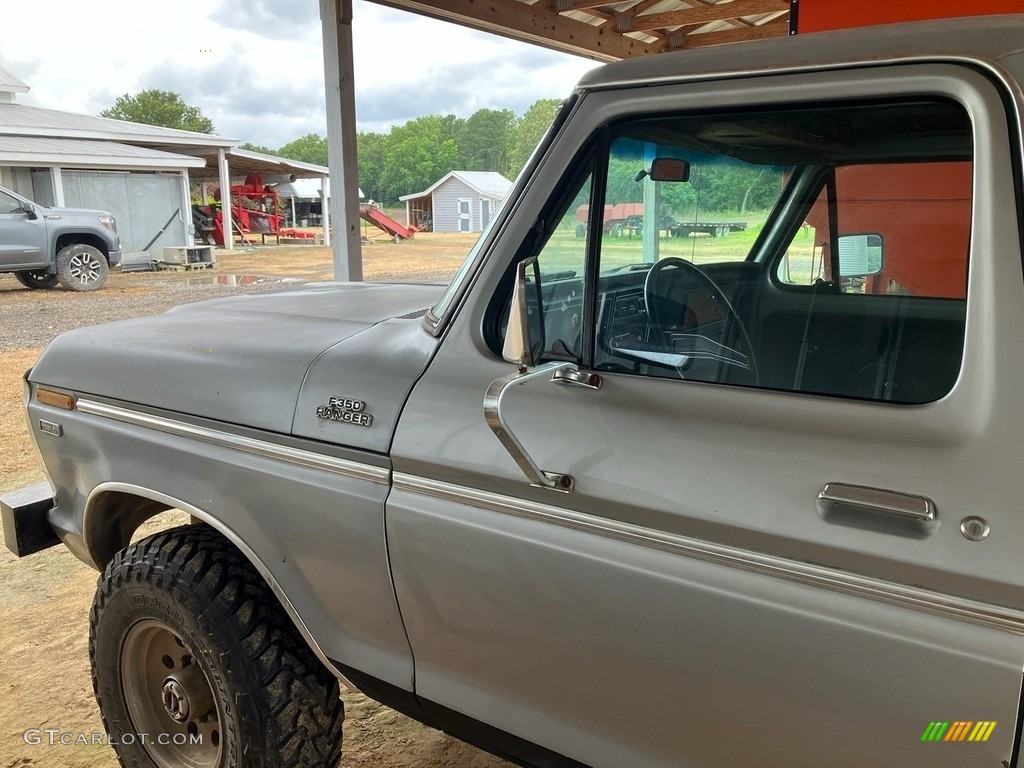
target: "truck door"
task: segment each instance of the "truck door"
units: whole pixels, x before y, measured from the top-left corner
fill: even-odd
[[[23,210],[21,201],[0,190],[0,269],[23,266],[30,267],[37,267],[46,260],[43,250],[46,246],[46,231],[41,219],[30,219],[29,215]]]
[[[1024,324],[1020,244],[1006,118],[995,86],[974,72],[949,65],[914,65],[885,70],[760,79],[758,88],[691,84],[589,94],[504,220],[483,261],[471,265],[435,312],[446,338],[407,406],[393,446],[394,486],[387,508],[388,546],[398,599],[415,658],[417,696],[591,766],[998,766],[1013,754],[1024,651],[1024,581],[1017,544],[1024,532],[1015,483],[1007,483],[1024,417],[1016,402],[1023,357],[998,351]],[[969,179],[944,197],[959,202],[941,213],[925,198],[890,246],[903,274],[919,274],[937,259],[962,279],[942,297],[866,286],[884,269],[885,221],[847,210],[837,189],[852,173],[890,180],[904,165],[935,163],[934,179]],[[603,232],[602,210],[621,203],[643,204],[646,216],[730,224],[730,236],[615,238]],[[938,247],[931,232],[955,215],[970,234]],[[576,232],[582,205],[588,206],[585,238]]]

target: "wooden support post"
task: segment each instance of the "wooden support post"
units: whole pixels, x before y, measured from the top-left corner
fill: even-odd
[[[51,172],[53,191],[54,207],[66,207],[64,188],[62,174],[62,170],[60,166],[52,166]]]
[[[232,203],[230,177],[227,158],[225,150],[222,146],[218,151],[218,161],[222,215],[222,231],[224,235],[224,249],[233,250],[234,240],[234,231],[231,208]]]
[[[331,235],[331,202],[328,187],[328,176],[321,176],[321,224],[323,228],[323,244],[327,246],[332,246]],[[337,276],[337,265],[335,265],[335,273]],[[337,253],[335,253],[335,262],[337,259]]]
[[[195,230],[192,212],[192,206],[189,174],[187,169],[183,169],[181,175],[182,180],[183,198],[182,210],[185,229],[185,244],[188,246],[195,246],[194,234]]]
[[[642,230],[644,263],[656,263],[660,257],[660,186],[648,176],[643,179],[643,225]],[[650,143],[645,143],[645,168],[649,170],[657,154],[657,145]]]
[[[332,242],[335,280],[359,282],[363,279],[359,222],[359,206],[356,137],[355,94],[352,31],[352,0],[319,0],[323,39],[329,164],[333,193],[324,209],[325,238],[329,236],[328,226],[333,219],[335,236]]]

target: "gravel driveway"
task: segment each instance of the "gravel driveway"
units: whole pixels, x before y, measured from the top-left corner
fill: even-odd
[[[25,288],[11,275],[0,275],[0,352],[20,349],[44,347],[57,335],[71,329],[102,323],[160,313],[178,305],[233,295],[283,289],[296,284],[270,279],[245,285],[191,284],[187,281],[215,280],[216,275],[161,273],[136,274],[112,274],[107,287],[96,292],[79,293],[63,290],[30,290]]]

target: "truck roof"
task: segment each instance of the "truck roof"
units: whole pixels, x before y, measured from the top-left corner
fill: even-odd
[[[661,82],[716,79],[730,77],[773,74],[782,70],[817,69],[859,63],[922,59],[969,60],[994,62],[1024,50],[1024,14],[1014,14],[892,24],[810,34],[673,52],[625,60],[594,69],[583,76],[577,85],[582,91]]]

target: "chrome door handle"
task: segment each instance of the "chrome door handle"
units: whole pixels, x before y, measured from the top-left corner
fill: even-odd
[[[926,497],[896,492],[882,489],[838,483],[827,483],[817,497],[817,503],[820,511],[864,512],[888,515],[904,520],[922,522],[934,522],[938,515],[934,502]]]
[[[598,374],[571,367],[563,367],[555,370],[551,378],[551,382],[583,387],[596,390],[602,386],[602,379]]]

